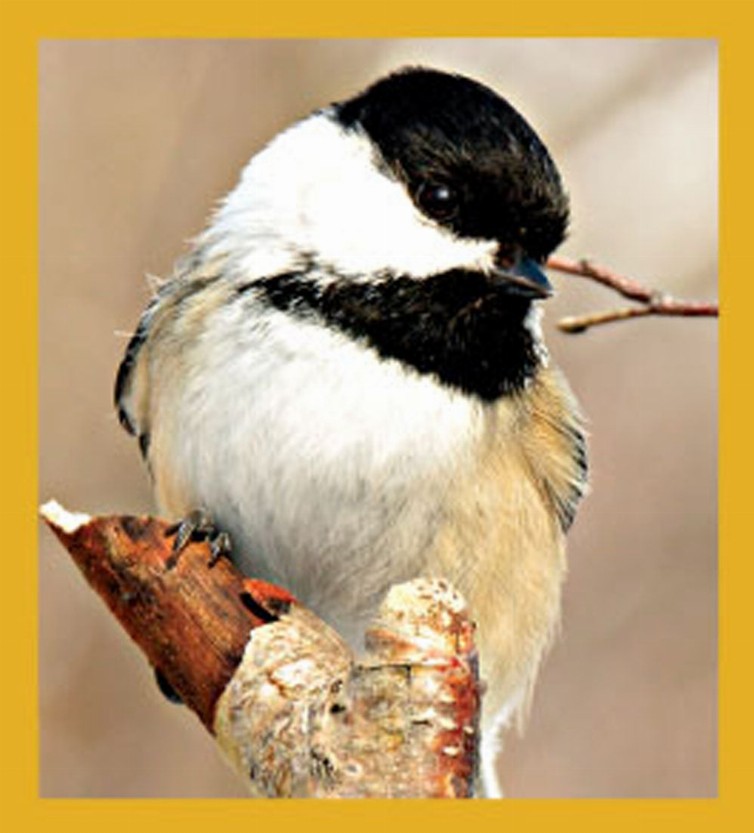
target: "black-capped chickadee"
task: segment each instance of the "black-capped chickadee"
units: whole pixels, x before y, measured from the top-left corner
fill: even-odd
[[[481,674],[488,684],[483,707],[483,773],[489,794],[495,794],[493,768],[496,726],[524,712],[540,663],[559,621],[561,587],[566,568],[564,538],[586,484],[585,446],[580,412],[563,378],[550,362],[540,332],[538,303],[552,292],[541,265],[565,237],[568,201],[549,152],[525,120],[498,94],[466,77],[412,67],[389,76],[347,101],[323,108],[281,133],[249,162],[236,186],[146,309],[118,372],[115,397],[122,422],[137,437],[152,474],[160,511],[179,519],[200,508],[231,537],[238,566],[246,573],[280,583],[360,648],[364,628],[389,586],[422,575],[447,578],[465,597],[478,626]]]

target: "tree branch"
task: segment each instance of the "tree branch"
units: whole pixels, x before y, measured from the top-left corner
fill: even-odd
[[[623,308],[564,318],[558,322],[558,327],[565,332],[580,333],[593,326],[611,322],[650,315],[673,316],[694,316],[715,317],[719,315],[718,304],[713,302],[690,301],[677,299],[668,294],[649,287],[631,278],[621,275],[606,267],[593,263],[587,259],[575,260],[559,256],[551,256],[546,263],[548,268],[570,275],[588,278],[609,288],[626,298],[638,302],[641,306]]]
[[[282,588],[243,577],[226,558],[211,566],[207,543],[191,543],[175,558],[167,523],[150,517],[113,516],[94,518],[65,510],[53,501],[42,506],[42,516],[72,556],[84,576],[181,699],[197,714],[255,797],[471,797],[477,776],[480,690],[472,625],[463,599],[444,581],[419,580],[392,587],[367,635],[367,656],[358,662],[338,635]]]

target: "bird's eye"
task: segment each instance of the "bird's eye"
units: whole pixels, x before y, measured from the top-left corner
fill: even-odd
[[[457,210],[458,205],[457,194],[448,184],[425,182],[420,185],[416,193],[416,200],[421,209],[432,218],[439,220],[447,219],[453,216]]]

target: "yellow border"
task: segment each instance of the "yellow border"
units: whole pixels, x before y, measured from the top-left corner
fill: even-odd
[[[1,783],[3,820],[17,816],[10,829],[141,830],[201,829],[262,824],[288,827],[326,825],[337,830],[391,824],[430,825],[436,830],[480,824],[511,829],[646,830],[704,830],[743,827],[749,805],[752,708],[749,684],[752,562],[743,528],[752,509],[746,506],[751,423],[742,392],[752,387],[752,373],[744,339],[753,305],[747,303],[753,278],[746,246],[752,214],[752,130],[746,118],[751,105],[752,56],[750,3],[719,0],[700,2],[580,2],[400,0],[329,2],[115,2],[45,2],[0,0],[2,45],[0,49],[3,119],[0,135],[4,190],[2,204],[2,383],[1,432],[4,442],[2,489],[3,537],[2,661],[3,765]],[[36,66],[38,41],[43,38],[363,36],[637,36],[718,38],[720,43],[723,177],[722,181],[721,272],[723,291],[721,394],[721,601],[720,798],[709,800],[514,801],[504,802],[379,802],[107,801],[38,799],[37,794],[36,649],[36,245]]]

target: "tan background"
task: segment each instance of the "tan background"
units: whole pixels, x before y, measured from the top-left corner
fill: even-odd
[[[110,404],[113,377],[129,332],[149,294],[145,274],[166,275],[188,239],[198,232],[213,202],[231,186],[246,158],[279,130],[317,106],[348,96],[387,69],[420,62],[469,74],[496,87],[524,112],[552,150],[573,198],[573,231],[562,253],[592,256],[683,296],[715,297],[717,255],[717,50],[712,41],[618,40],[163,41],[45,42],[40,48],[41,268],[40,302],[41,500],[54,496],[72,508],[95,512],[149,512],[151,492],[134,443],[118,426]],[[557,316],[615,305],[608,292],[578,279],[558,277],[559,296],[547,306],[550,351],[567,372],[591,420],[592,493],[572,530],[563,635],[544,668],[525,737],[508,737],[502,768],[507,794],[514,796],[712,796],[717,790],[716,707],[716,562],[717,324],[707,320],[645,320],[616,325],[575,338],[552,330]],[[244,794],[193,716],[161,699],[148,667],[44,528],[40,532],[40,652],[41,794],[48,796],[240,796]]]

